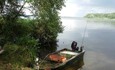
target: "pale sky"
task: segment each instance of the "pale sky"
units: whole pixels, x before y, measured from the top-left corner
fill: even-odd
[[[115,0],[66,0],[66,4],[65,2],[66,7],[63,7],[63,8],[60,13],[61,16],[66,17],[82,17],[89,13],[108,13],[115,12]]]

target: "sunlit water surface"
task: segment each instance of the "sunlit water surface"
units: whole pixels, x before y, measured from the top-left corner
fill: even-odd
[[[62,23],[64,27],[64,29],[63,33],[59,34],[58,39],[59,40],[58,45],[59,45],[58,50],[64,48],[71,48],[70,46],[72,41],[74,40],[78,42],[78,46],[84,45],[84,48],[86,51],[84,58],[84,64],[81,70],[115,70],[115,21],[109,20],[92,20],[80,18],[71,19],[69,18],[62,18]],[[83,40],[83,45],[82,43]],[[84,41],[83,39],[84,37]]]

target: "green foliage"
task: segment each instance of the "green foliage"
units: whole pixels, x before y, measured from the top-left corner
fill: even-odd
[[[2,60],[12,64],[18,65],[22,65],[27,66],[27,64],[32,63],[34,59],[37,55],[38,50],[42,50],[41,51],[45,49],[48,50],[52,50],[50,51],[56,50],[56,45],[57,41],[56,39],[58,35],[58,33],[62,32],[63,30],[62,22],[60,20],[60,16],[58,16],[59,12],[62,8],[63,5],[64,7],[64,2],[65,0],[29,0],[21,0],[25,3],[23,5],[19,3],[21,1],[17,0],[0,0],[0,46],[2,46],[4,48],[5,52],[1,55],[0,56],[2,59]],[[32,6],[31,8],[33,12],[34,9],[33,15],[37,15],[33,17],[36,19],[21,18],[21,17],[26,15],[23,13],[24,5],[27,3]],[[1,62],[1,58],[0,60]]]
[[[92,14],[88,14],[84,17],[89,18],[106,18],[111,19],[115,19],[115,13],[90,13]]]
[[[28,66],[28,64],[33,63],[34,63],[35,56],[33,55],[37,55],[36,54],[32,52],[37,51],[31,47],[31,48],[30,50],[27,46],[25,47],[26,46],[21,46],[14,44],[9,43],[4,45],[4,51],[5,49],[4,53],[0,56],[2,60],[2,61],[6,61],[6,63],[10,63],[15,65],[16,64],[20,65],[21,66]]]
[[[1,29],[0,27],[1,33],[1,37],[2,39],[0,41],[3,41],[4,39],[5,43],[4,44],[8,42],[16,43],[17,44],[21,45],[25,45],[29,46],[31,44],[28,44],[33,42],[31,41],[34,41],[36,45],[36,40],[32,37],[31,36],[33,29],[32,24],[32,20],[20,19],[18,20],[14,23],[7,22],[3,24],[1,24]]]
[[[6,3],[2,3],[0,0],[0,46],[2,46],[5,51],[4,51],[2,55],[0,55],[0,61],[5,61],[6,64],[9,63],[13,64],[11,65],[27,66],[29,65],[27,64],[31,64],[33,63],[35,58],[37,54],[36,51],[37,53],[37,46],[35,46],[39,43],[38,42],[32,35],[33,29],[34,29],[33,25],[34,21],[35,20],[25,19],[20,18],[20,14],[22,14],[22,9],[20,9],[24,6],[22,5],[18,5],[18,1],[17,0],[13,1],[15,0],[10,1],[12,0],[3,0],[5,1],[2,1]]]
[[[48,1],[44,0],[32,0],[34,1],[33,5],[40,11],[36,11],[37,14],[35,15],[39,15],[38,16],[36,20],[36,25],[37,25],[35,30],[34,32],[34,36],[38,38],[40,43],[41,43],[42,47],[40,48],[44,48],[49,49],[54,47],[55,44],[56,46],[56,39],[58,35],[58,33],[62,32],[63,30],[62,23],[61,25],[62,21],[61,23],[60,18],[58,15],[59,12],[57,11],[61,10],[62,6],[64,6],[64,0],[46,0]]]

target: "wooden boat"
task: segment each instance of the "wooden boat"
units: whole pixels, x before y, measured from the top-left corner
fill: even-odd
[[[39,63],[39,70],[68,70],[68,68],[70,68],[75,65],[77,64],[77,66],[81,66],[79,65],[82,61],[83,62],[83,58],[85,51],[84,50],[80,52],[78,51],[74,52],[71,50],[67,49],[63,49],[61,50],[60,50],[56,52],[49,54],[48,54],[44,60],[40,60]],[[84,63],[81,64],[83,65]]]

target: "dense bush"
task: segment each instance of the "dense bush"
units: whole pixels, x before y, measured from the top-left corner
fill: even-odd
[[[9,43],[4,45],[4,51],[5,49],[4,53],[0,55],[1,60],[7,62],[5,63],[10,63],[14,65],[17,65],[18,63],[18,66],[27,66],[25,67],[29,66],[33,66],[31,65],[34,64],[35,55],[37,55],[33,52],[36,51],[33,47],[29,47],[32,49],[29,49],[28,46],[24,47],[26,46],[21,46],[14,44]]]
[[[63,5],[64,7],[64,0],[27,0],[21,0],[23,4],[20,3],[20,0],[0,0],[0,46],[2,46],[5,51],[1,54],[0,55],[0,61],[5,61],[7,65],[8,64],[20,66],[31,66],[32,63],[33,65],[34,59],[36,56],[37,58],[38,50],[40,54],[42,50],[43,53],[45,53],[44,51],[50,51],[56,50],[56,45],[58,33],[62,32],[63,30],[63,28],[61,24],[60,17],[59,15],[58,17],[59,11],[59,9],[60,11]],[[31,17],[27,15],[26,15],[24,11],[25,7],[25,4],[27,4],[31,6],[28,8],[27,9],[31,10],[33,17],[33,19],[28,17]]]

